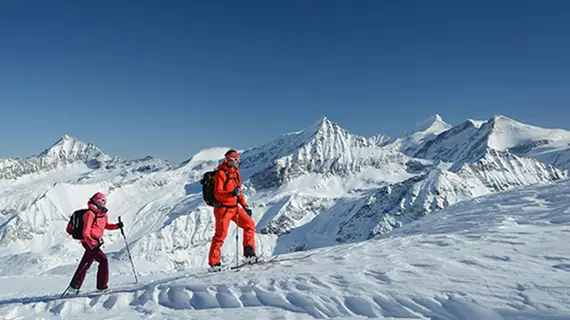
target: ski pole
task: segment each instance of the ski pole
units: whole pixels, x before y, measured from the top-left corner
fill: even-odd
[[[120,229],[122,234],[125,241],[126,246],[129,258],[133,271],[133,272],[135,279],[135,283],[138,283],[138,278],[135,269],[134,265],[127,240],[124,232],[122,226]],[[120,222],[121,222],[121,218],[119,215],[118,220]]]
[[[236,269],[239,265],[239,239],[238,234],[239,236],[239,229],[238,222],[239,214],[238,216],[239,209],[238,204],[239,206],[239,196],[240,195],[236,196]]]

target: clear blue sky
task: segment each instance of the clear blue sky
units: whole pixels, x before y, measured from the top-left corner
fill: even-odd
[[[25,157],[39,152],[67,133],[96,144],[106,153],[126,158],[150,155],[167,159],[177,164],[204,147],[219,145],[244,148],[263,143],[280,134],[303,129],[325,115],[349,130],[362,135],[381,133],[397,136],[432,114],[439,113],[446,121],[455,124],[467,118],[486,119],[497,114],[503,114],[523,122],[546,127],[570,128],[570,0],[531,1],[296,1],[32,1],[2,0],[0,7],[0,157]]]

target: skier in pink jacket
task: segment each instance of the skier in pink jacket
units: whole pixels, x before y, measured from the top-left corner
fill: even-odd
[[[83,216],[83,238],[80,242],[86,250],[76,270],[71,283],[71,289],[74,289],[77,294],[85,278],[87,272],[94,260],[98,262],[97,281],[97,289],[100,291],[108,290],[108,282],[109,274],[107,257],[101,248],[103,241],[104,230],[116,230],[123,227],[123,223],[109,224],[108,220],[106,204],[106,198],[104,194],[99,192],[94,195],[88,202],[88,209]],[[68,223],[67,232],[71,233],[72,225]]]

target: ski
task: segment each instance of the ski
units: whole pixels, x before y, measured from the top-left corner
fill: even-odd
[[[70,293],[66,290],[60,297],[61,298],[87,297],[101,295],[116,293],[123,292],[140,289],[144,289],[144,285],[138,284],[134,284],[132,285],[128,285],[117,287],[104,291],[93,290],[85,291],[81,291],[78,293]]]
[[[245,267],[252,266],[261,265],[286,261],[293,261],[298,260],[305,259],[313,255],[315,253],[311,253],[300,257],[282,258],[282,255],[276,255],[264,257],[263,256],[259,257],[257,261],[252,263],[248,262],[243,262],[237,265],[226,265],[222,266],[220,270],[216,271],[210,270],[207,271],[211,274],[222,273],[228,271],[237,271]]]
[[[259,257],[257,261],[253,262],[243,262],[240,264],[236,266],[230,266],[229,270],[237,270],[241,268],[246,266],[250,266],[268,263],[269,262],[274,260],[279,256],[272,256],[267,258],[261,257]]]
[[[216,270],[208,269],[208,273],[212,274],[221,273],[232,270],[237,270],[244,266],[251,265],[260,264],[262,260],[261,261],[261,258],[254,262],[243,262],[237,265],[224,265],[218,270]]]

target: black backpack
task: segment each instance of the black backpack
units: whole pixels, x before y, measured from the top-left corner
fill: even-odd
[[[73,239],[77,239],[79,240],[83,239],[83,215],[90,209],[80,209],[73,212],[74,213],[70,216],[70,220],[68,224],[69,225],[71,226],[71,230],[70,234],[72,235]]]
[[[221,203],[215,199],[214,192],[214,180],[216,172],[221,169],[218,169],[204,173],[203,178],[199,181],[202,185],[202,193],[204,201],[210,206],[217,207],[221,206]],[[227,170],[223,170],[226,174],[227,179],[226,180],[224,186],[225,187],[229,181],[229,173]],[[238,177],[239,179],[239,172]]]

